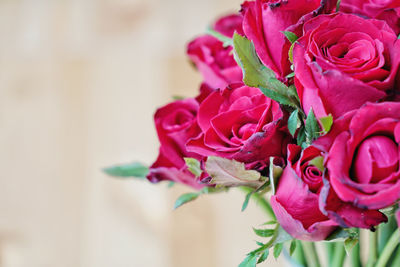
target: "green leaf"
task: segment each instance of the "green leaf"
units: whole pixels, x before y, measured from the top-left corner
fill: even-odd
[[[267,88],[263,87],[260,86],[259,88],[265,96],[274,100],[281,104],[290,106],[295,107],[297,107],[288,96],[277,92]]]
[[[293,55],[294,47],[296,43],[292,43],[292,46],[291,44],[290,48],[288,52],[288,56],[289,60],[293,65]]]
[[[316,167],[322,172],[323,172],[325,168],[324,167],[324,158],[321,156],[317,156],[319,157],[316,157],[310,161],[309,160],[309,165],[315,166]]]
[[[325,241],[330,242],[334,242],[343,241],[349,237],[350,236],[349,232],[344,229],[341,228],[335,231],[325,239]]]
[[[149,168],[137,162],[136,162],[124,165],[118,165],[103,169],[103,171],[107,174],[111,176],[118,177],[128,177],[145,178],[149,172]]]
[[[304,149],[303,144],[305,144],[306,140],[306,135],[305,128],[303,127],[301,127],[298,132],[297,137],[297,145],[302,146]]]
[[[254,191],[250,192],[246,195],[244,203],[243,203],[241,211],[243,212],[247,207],[250,199],[254,192],[252,192]]]
[[[285,77],[288,79],[293,78],[295,76],[295,72],[293,72],[289,74]]]
[[[306,130],[306,135],[308,138],[310,143],[315,139],[319,137],[319,134],[320,130],[319,125],[314,113],[313,109],[311,108],[307,117],[306,122],[306,126],[305,124]]]
[[[320,120],[323,132],[325,133],[323,134],[329,133],[330,129],[331,130],[333,123],[333,118],[331,114],[328,115],[328,116],[320,118]]]
[[[288,89],[288,94],[289,96],[295,98],[299,103],[299,97],[295,86],[293,85],[291,85],[288,87],[289,91]]]
[[[294,110],[296,111],[293,111],[288,120],[288,128],[290,133],[294,138],[297,129],[299,128],[301,124],[298,114],[298,109]]]
[[[168,188],[172,188],[176,183],[174,181],[170,181],[168,184]]]
[[[259,87],[266,86],[270,78],[275,78],[274,72],[263,65],[258,57],[254,46],[252,42],[246,38],[236,33],[235,33],[233,37],[233,41],[235,53],[237,59],[239,64],[243,70],[244,76],[243,80],[246,85],[253,87]]]
[[[288,31],[282,31],[282,32],[291,43],[294,43],[298,38],[295,33]]]
[[[211,28],[208,28],[206,32],[208,34],[214,37],[220,41],[222,42],[224,47],[233,46],[233,40],[230,38],[216,31]]]
[[[181,100],[185,99],[185,97],[177,95],[173,95],[175,96],[172,96],[173,100]]]
[[[400,39],[400,35],[399,33],[398,39]]]
[[[174,207],[174,209],[176,209],[185,204],[189,202],[193,201],[199,197],[199,193],[188,193],[181,195],[176,201]]]
[[[265,250],[261,256],[259,258],[257,262],[257,264],[259,264],[263,262],[268,258],[269,254],[269,250]]]
[[[290,255],[291,257],[292,255],[295,251],[297,246],[297,242],[294,238],[291,242],[289,251]]]
[[[257,263],[257,255],[249,255],[241,262],[243,263],[240,263],[239,267],[255,267]]]
[[[261,174],[254,170],[245,170],[245,164],[237,161],[218,157],[210,156],[206,162],[206,170],[208,174],[212,177],[210,184],[215,184],[218,186],[226,187],[243,186],[258,188],[264,184],[261,180]]]
[[[257,229],[253,228],[253,230],[255,233],[257,235],[261,237],[270,237],[274,235],[275,230],[273,229]]]
[[[274,258],[277,259],[281,253],[283,248],[283,243],[279,243],[275,245],[274,248],[273,255],[274,253]]]
[[[285,242],[293,239],[294,238],[290,235],[279,225],[276,231],[276,238],[273,243],[274,244],[284,243]]]
[[[261,224],[264,225],[272,225],[277,223],[277,222],[273,220],[274,221],[269,221],[265,223]]]
[[[257,245],[261,246],[262,247],[265,245],[261,242],[256,241]]]
[[[274,165],[273,160],[274,162],[274,158],[272,157],[270,158],[269,171],[269,175],[272,192],[273,196],[275,194],[277,185],[278,185],[278,180],[280,177],[283,171],[282,167]]]
[[[358,239],[348,238],[344,241],[344,245],[347,255],[350,255],[351,250],[353,249],[358,242]]]
[[[199,177],[202,173],[201,166],[200,162],[196,159],[192,158],[184,158],[184,159],[189,171],[197,177]]]

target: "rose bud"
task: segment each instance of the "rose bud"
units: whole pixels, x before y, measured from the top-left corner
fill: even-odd
[[[400,42],[394,32],[385,22],[376,20],[368,20],[354,15],[341,13],[332,15],[320,15],[310,20],[304,24],[304,35],[299,39],[294,48],[295,83],[303,109],[308,113],[311,107],[318,118],[331,114],[336,118],[351,110],[358,108],[368,101],[377,101],[392,93],[400,63]]]
[[[154,164],[150,167],[150,172],[147,178],[152,182],[158,182],[162,180],[169,180],[188,185],[197,188],[201,188],[202,186],[193,174],[188,171],[183,157],[190,157],[198,160],[202,160],[201,156],[195,153],[187,151],[186,146],[187,141],[192,138],[197,137],[201,131],[197,123],[197,115],[199,104],[195,99],[190,99],[179,100],[169,104],[157,110],[154,117],[158,137],[161,144],[158,158]]]
[[[330,219],[319,210],[319,196],[323,183],[323,171],[320,166],[315,166],[312,160],[319,160],[322,165],[322,156],[321,151],[311,146],[302,151],[300,146],[295,145],[288,145],[288,161],[281,177],[280,177],[276,194],[271,197],[271,204],[278,221],[283,228],[294,238],[309,241],[315,241],[324,240],[331,233],[335,230],[338,224]]]
[[[190,42],[187,49],[187,52],[190,58],[202,75],[206,84],[214,89],[221,88],[225,88],[228,84],[242,81],[242,70],[235,60],[232,53],[232,47],[224,47],[224,44],[216,38],[210,35],[203,35]],[[230,38],[232,37],[235,31],[242,35],[242,16],[238,14],[233,14],[228,16],[223,17],[216,22],[213,28],[216,31]]]

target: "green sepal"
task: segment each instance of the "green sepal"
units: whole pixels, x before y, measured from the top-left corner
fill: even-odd
[[[265,250],[261,256],[259,258],[257,262],[257,264],[259,264],[263,262],[268,258],[269,254],[269,250]]]
[[[248,255],[240,264],[238,267],[255,267],[257,263],[257,255]]]
[[[280,255],[282,251],[283,247],[283,243],[279,243],[275,245],[274,248],[273,255],[274,253],[274,258],[277,259]]]
[[[307,117],[306,122],[305,129],[306,127],[306,135],[308,139],[308,143],[311,144],[312,141],[320,136],[320,128],[317,120],[314,113],[313,109],[311,108]]]
[[[282,31],[282,32],[288,40],[292,43],[295,43],[293,42],[297,41],[298,38],[296,34],[292,32],[288,31]]]
[[[348,238],[344,241],[344,245],[345,249],[347,255],[350,255],[352,249],[356,246],[359,241],[358,238],[354,238],[350,237]]]
[[[295,251],[297,246],[297,242],[296,239],[293,239],[290,244],[290,246],[289,253],[291,257]]]
[[[310,161],[309,160],[309,165],[315,166],[316,167],[322,172],[323,172],[325,168],[324,167],[324,158],[321,156],[317,156],[319,157],[316,157]]]
[[[176,209],[187,203],[195,200],[199,197],[199,193],[188,193],[181,195],[176,201],[174,205],[174,209]]]
[[[258,236],[263,237],[270,237],[274,235],[275,231],[274,229],[259,229],[253,228],[254,233]]]
[[[333,118],[331,114],[328,115],[328,116],[320,118],[319,120],[320,120],[323,132],[325,134],[329,133],[332,127],[333,123]]]
[[[288,122],[288,129],[291,135],[294,137],[297,130],[301,125],[301,123],[299,117],[299,110],[297,109],[293,111],[289,117]]]
[[[110,167],[102,169],[105,173],[111,176],[118,177],[131,177],[140,178],[142,179],[146,177],[149,172],[149,168],[140,163],[136,162],[131,163],[123,165],[117,165]]]
[[[189,171],[194,175],[197,177],[199,177],[202,173],[203,172],[201,168],[201,163],[197,159],[186,157],[184,160],[187,166]]]

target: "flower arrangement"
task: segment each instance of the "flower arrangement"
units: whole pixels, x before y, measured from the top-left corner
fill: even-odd
[[[250,199],[257,200],[267,213],[269,219],[261,229],[254,229],[255,234],[267,241],[257,243],[257,248],[249,253],[240,266],[253,266],[266,260],[271,249],[276,258],[283,252],[294,266],[320,266],[314,242],[320,241],[325,244],[329,267],[342,266],[347,255],[352,266],[363,266],[365,260],[360,257],[359,229],[369,229],[369,255],[365,266],[400,266],[400,237],[396,220],[400,219],[398,204],[400,194],[400,0],[257,0],[244,2],[240,12],[220,18],[202,35],[188,44],[187,54],[205,80],[196,97],[177,100],[157,110],[154,117],[157,133],[161,144],[158,159],[148,168],[138,163],[115,166],[105,170],[109,175],[120,176],[147,177],[150,182],[166,181],[184,184],[197,191],[183,195],[175,203],[176,208],[195,199],[200,195],[226,191],[232,187],[241,187],[246,193],[242,209],[246,209]]]

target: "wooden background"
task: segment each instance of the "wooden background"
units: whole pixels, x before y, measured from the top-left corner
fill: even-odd
[[[153,185],[138,181],[112,179],[101,173],[101,168],[112,164],[140,160],[149,164],[156,158],[158,145],[151,117],[155,109],[171,100],[172,95],[194,96],[201,79],[189,64],[185,54],[185,45],[190,38],[203,32],[208,24],[218,15],[239,9],[241,1],[233,0],[52,0],[0,0],[0,218],[0,267],[128,267],[132,266],[169,267],[235,267],[254,246],[256,237],[250,228],[268,220],[252,202],[244,214],[240,210],[244,196],[238,191],[203,198],[176,211],[172,211],[173,202],[182,193],[189,192],[189,188],[178,186],[168,190],[165,184]],[[271,259],[263,266],[274,266],[280,262]]]

